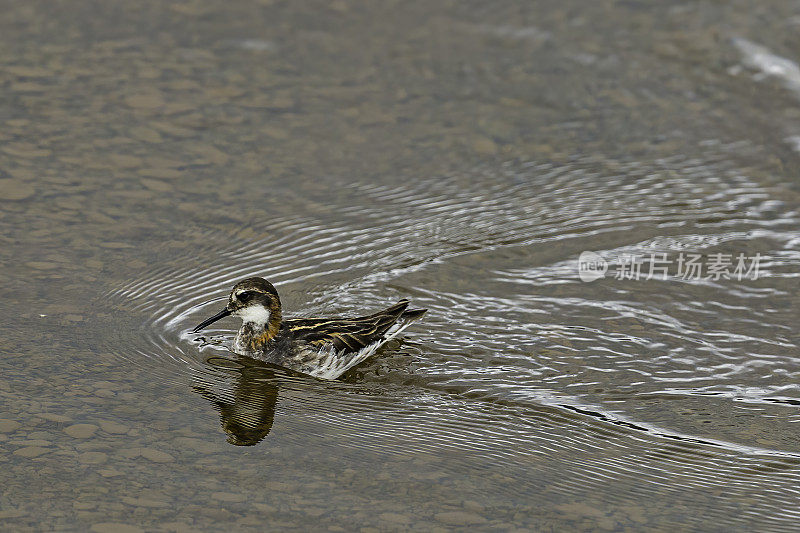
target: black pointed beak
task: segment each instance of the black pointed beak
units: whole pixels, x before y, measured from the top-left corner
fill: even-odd
[[[226,308],[221,311],[215,315],[205,320],[193,329],[193,334],[198,332],[207,326],[227,316],[231,315],[232,311]]]

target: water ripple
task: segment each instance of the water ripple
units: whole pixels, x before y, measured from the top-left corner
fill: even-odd
[[[753,507],[779,521],[797,514],[788,503],[797,496],[800,450],[791,438],[769,438],[737,431],[750,424],[777,435],[788,427],[779,421],[799,402],[794,282],[800,263],[798,213],[709,148],[708,160],[671,158],[647,164],[579,157],[567,164],[508,163],[488,181],[480,172],[390,186],[365,183],[347,184],[347,196],[335,196],[336,220],[313,214],[253,222],[245,232],[208,232],[193,257],[176,257],[106,295],[118,322],[110,352],[150,369],[163,380],[185,381],[216,406],[230,443],[253,446],[265,438],[275,424],[311,424],[359,447],[399,453],[463,453],[462,466],[488,460],[529,484],[525,469],[532,466],[555,493],[574,494],[613,482],[630,489],[610,492],[608,498],[707,490],[720,484],[743,498],[757,487],[780,483],[784,491],[772,501],[760,501]],[[288,316],[347,313],[353,310],[377,308],[402,296],[430,309],[425,321],[412,328],[406,339],[332,384],[273,369],[234,362],[228,350],[233,324],[220,322],[199,337],[189,330],[220,305],[235,281],[251,274],[269,278],[281,292]],[[667,278],[582,283],[577,276],[576,259],[583,249],[608,257],[656,252],[761,253],[765,277],[751,281]],[[770,409],[768,417],[747,407]],[[720,507],[719,516],[736,514]]]

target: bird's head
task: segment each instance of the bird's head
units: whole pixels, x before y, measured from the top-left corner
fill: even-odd
[[[261,277],[251,277],[238,282],[232,289],[227,305],[222,311],[200,323],[192,332],[198,332],[210,324],[230,315],[241,318],[245,324],[251,324],[256,327],[262,328],[268,323],[280,319],[281,311],[280,301],[277,291],[273,285]]]

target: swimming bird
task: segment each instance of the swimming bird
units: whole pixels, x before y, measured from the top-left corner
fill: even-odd
[[[383,344],[396,336],[425,313],[426,309],[408,310],[409,300],[403,300],[383,310],[371,315],[351,318],[307,318],[283,320],[280,298],[274,286],[265,279],[258,277],[251,277],[238,282],[232,289],[226,307],[194,328],[194,333],[227,316],[234,316],[242,319],[242,324],[234,340],[232,348],[235,353],[281,366],[322,379],[335,379],[376,352]]]

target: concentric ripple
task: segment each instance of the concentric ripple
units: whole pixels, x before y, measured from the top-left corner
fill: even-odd
[[[709,142],[705,160],[673,158],[646,164],[579,157],[567,164],[509,163],[499,172],[488,168],[394,187],[348,183],[346,196],[320,191],[335,203],[334,218],[324,212],[254,221],[243,232],[207,232],[192,257],[177,257],[106,295],[127,327],[116,327],[110,350],[168,380],[186,381],[218,408],[223,429],[233,444],[254,446],[265,439],[274,424],[336,434],[336,442],[398,454],[457,453],[451,468],[503,473],[517,492],[536,485],[569,502],[603,488],[604,497],[621,501],[669,495],[674,502],[709,498],[708,508],[722,520],[737,522],[736,502],[757,490],[775,495],[748,506],[778,529],[796,518],[800,459],[793,401],[799,403],[795,287],[800,258],[797,206],[771,196],[770,190],[725,162],[727,152],[742,148]],[[406,339],[336,382],[327,383],[234,361],[226,349],[236,324],[222,321],[201,336],[189,333],[193,326],[220,306],[234,282],[250,275],[266,276],[279,288],[288,316],[359,313],[407,296],[431,312],[407,333]],[[764,277],[754,280],[663,279],[579,281],[575,260],[586,249],[611,259],[624,254],[673,253],[760,253]],[[722,485],[729,496],[723,505],[712,505],[709,490]]]

